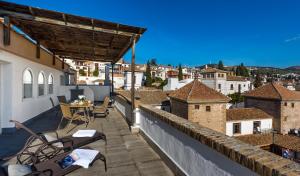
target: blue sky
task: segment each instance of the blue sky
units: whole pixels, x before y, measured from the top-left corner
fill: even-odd
[[[37,7],[101,19],[121,23],[146,27],[147,30],[137,45],[136,51],[137,63],[143,63],[152,58],[156,58],[158,63],[178,65],[180,63],[184,65],[200,65],[208,63],[215,63],[221,60],[227,65],[234,65],[242,62],[246,65],[252,65],[285,67],[293,65],[300,65],[300,1],[294,0],[178,0],[103,0],[47,0],[13,0],[9,2],[13,2],[29,5]],[[124,56],[128,61],[130,57],[130,51]]]

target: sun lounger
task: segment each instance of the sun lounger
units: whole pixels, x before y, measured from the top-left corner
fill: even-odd
[[[31,165],[25,165],[19,164],[9,165],[5,168],[7,169],[1,168],[0,172],[0,176],[7,176],[14,175],[12,176],[23,175],[33,175],[54,176],[62,176],[70,173],[82,167],[77,165],[72,165],[66,168],[62,168],[59,164],[60,160],[61,161],[73,151],[68,151],[70,152],[66,152],[58,154],[52,158],[48,160],[40,162],[34,163]],[[107,170],[106,159],[104,155],[103,155],[99,152],[90,164],[91,167],[95,161],[99,159],[103,161],[104,163],[105,171]],[[84,149],[90,149],[92,148],[84,147],[86,148],[81,148]],[[31,157],[35,157],[34,155]]]
[[[21,151],[17,153],[18,163],[24,164],[24,163],[28,164],[36,162],[29,158],[25,155],[30,155],[35,152],[36,160],[40,161],[50,159],[55,155],[63,151],[67,151],[78,148],[96,141],[100,140],[104,140],[106,145],[106,135],[100,132],[96,131],[92,137],[72,137],[72,135],[67,136],[59,138],[57,132],[52,132],[52,134],[48,133],[36,133],[31,130],[19,122],[17,121],[11,120],[11,122],[15,122],[16,128],[21,128],[31,134],[31,137],[27,141],[25,145]]]

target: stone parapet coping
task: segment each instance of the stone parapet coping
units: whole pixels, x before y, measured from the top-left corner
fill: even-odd
[[[139,105],[139,108],[153,117],[157,118],[161,120],[205,145],[226,156],[230,159],[240,164],[261,175],[266,176],[279,176],[283,175],[298,176],[300,175],[300,164],[299,164],[287,159],[285,159],[270,152],[265,151],[256,146],[250,145],[221,133],[199,125],[177,116],[168,112],[161,110],[149,105]]]

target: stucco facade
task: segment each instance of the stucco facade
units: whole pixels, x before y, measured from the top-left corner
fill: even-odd
[[[225,133],[226,119],[226,103],[189,103],[174,99],[171,98],[171,113],[172,113],[183,118],[187,119],[192,122],[198,123],[198,124],[212,129],[220,132]],[[208,106],[210,110],[208,112]]]
[[[273,122],[273,129],[283,134],[287,134],[288,133],[290,129],[292,129],[296,128],[296,129],[300,128],[300,101],[286,101],[262,99],[255,98],[249,97],[245,97],[245,107],[255,107],[260,109],[273,116],[274,117]]]

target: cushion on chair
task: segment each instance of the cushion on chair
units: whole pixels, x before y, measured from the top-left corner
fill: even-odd
[[[31,167],[27,165],[13,164],[9,164],[7,170],[8,176],[23,176],[31,173],[32,171]]]
[[[48,142],[52,142],[53,141],[58,140],[56,136],[53,136],[48,134],[44,134],[44,136]],[[52,145],[59,148],[63,148],[64,146],[62,142],[55,142],[57,143],[53,143]]]

